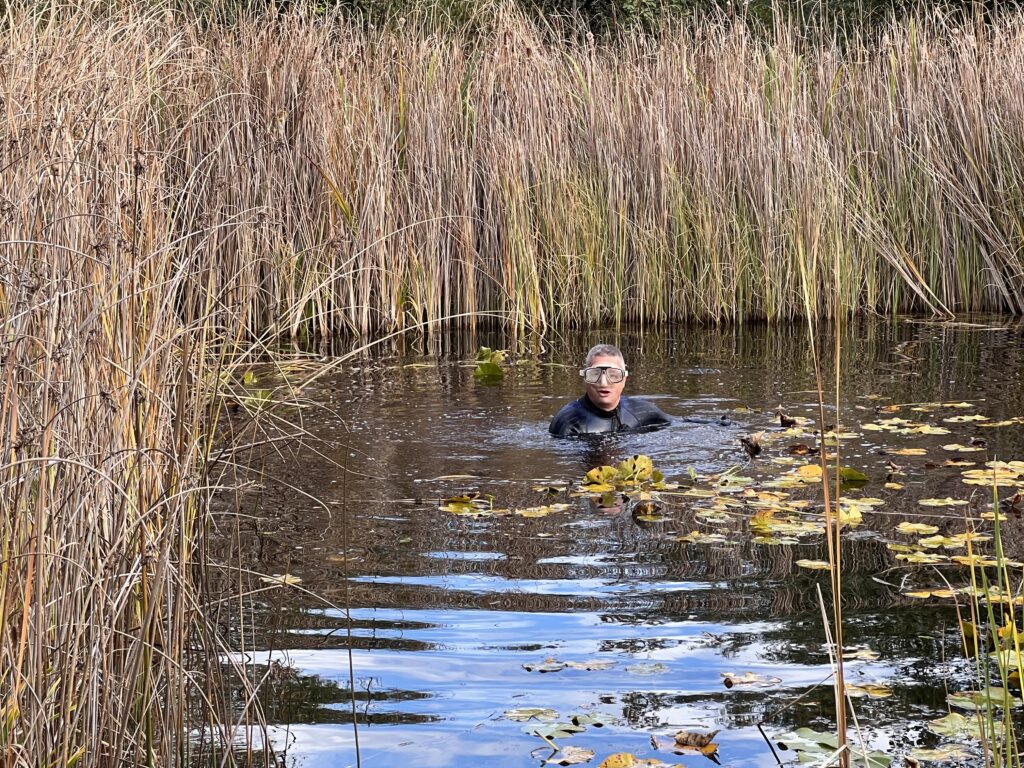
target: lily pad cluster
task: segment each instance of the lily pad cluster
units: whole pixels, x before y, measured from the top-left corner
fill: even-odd
[[[524,706],[504,711],[503,717],[509,720],[526,723],[521,727],[525,733],[542,739],[553,751],[543,762],[544,765],[572,765],[590,762],[597,754],[591,749],[557,743],[585,733],[588,729],[620,724],[618,719],[600,712],[583,712],[564,717],[555,709],[548,707]],[[675,733],[670,742],[662,742],[655,736],[651,736],[651,746],[657,750],[667,750],[678,755],[702,755],[718,762],[716,755],[720,745],[714,741],[719,729],[708,732],[700,731],[680,730]],[[620,752],[611,754],[599,764],[599,768],[673,768],[673,764],[667,763],[657,758],[640,758],[631,753]]]
[[[714,473],[689,472],[679,482],[669,481],[648,456],[634,455],[615,465],[594,467],[576,482],[546,480],[532,487],[547,504],[517,509],[496,506],[493,497],[475,493],[447,497],[439,508],[454,515],[477,517],[512,515],[541,517],[575,508],[585,514],[589,509],[572,501],[582,497],[631,508],[635,522],[661,525],[654,533],[687,546],[729,547],[744,544],[793,547],[795,567],[827,571],[830,563],[796,556],[798,546],[821,543],[830,524],[843,533],[862,527],[874,530],[859,532],[884,543],[902,576],[890,581],[904,598],[1024,604],[1024,596],[998,579],[977,578],[993,568],[1024,568],[1024,564],[993,555],[993,523],[1024,514],[1024,460],[986,460],[987,446],[979,431],[1024,425],[1024,418],[996,420],[970,411],[970,402],[874,406],[881,418],[854,427],[836,426],[820,436],[809,420],[788,417],[783,428],[761,434],[757,457],[737,457],[737,464]],[[1017,691],[978,685],[978,689],[951,693],[947,702],[953,712],[929,722],[927,728],[940,737],[979,739],[977,712],[1022,706]],[[983,645],[1005,685],[1019,684],[1021,630],[1010,620]],[[835,736],[801,728],[780,740],[805,763],[822,764],[839,749]],[[528,673],[597,672],[615,665],[615,660],[566,661],[550,658],[522,666]],[[531,732],[551,742],[577,734],[587,726],[544,712]],[[910,756],[919,761],[976,759],[976,746],[956,744],[916,750]],[[866,471],[851,465],[857,458],[843,443],[860,438],[870,444],[886,468]],[[779,678],[747,672],[722,674],[726,688],[759,688],[780,684]],[[883,700],[894,694],[886,682],[865,680],[847,685],[850,697]],[[851,745],[851,762],[864,768],[884,768],[893,762],[890,756]],[[601,766],[659,766],[667,764],[624,752],[608,756]],[[556,748],[547,764],[572,764],[584,761],[584,752]],[[927,495],[919,499],[908,491],[940,469],[944,484],[929,483]],[[665,672],[655,664],[637,664],[625,670],[634,675],[657,675]],[[822,486],[827,477],[831,489],[838,479],[841,491],[826,510]],[[873,650],[847,650],[847,661],[869,661],[879,658]],[[879,444],[878,437],[901,440],[897,446]],[[824,452],[825,468],[813,459]],[[923,415],[933,413],[940,418],[930,421]]]
[[[485,384],[499,384],[503,379],[505,374],[502,365],[507,356],[505,351],[492,349],[487,347],[480,347],[476,355],[476,366],[473,373],[475,379],[479,382]]]
[[[676,489],[679,485],[667,483],[662,472],[654,468],[651,458],[644,455],[635,455],[619,463],[618,467],[606,466],[596,467],[587,472],[580,485],[578,492],[587,495],[600,495],[617,491],[629,496],[642,498],[644,493]]]

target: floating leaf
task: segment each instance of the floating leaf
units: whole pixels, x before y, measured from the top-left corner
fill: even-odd
[[[585,487],[593,485],[611,485],[617,477],[617,471],[614,467],[608,466],[600,466],[592,469],[587,472],[584,478],[583,484]]]
[[[936,507],[946,507],[967,505],[968,501],[960,499],[956,499],[949,497],[943,498],[933,498],[921,499],[918,503],[923,506]]]
[[[570,506],[565,503],[559,503],[555,504],[514,510],[514,514],[524,517],[533,518],[544,517],[554,512],[566,510]]]
[[[545,725],[528,725],[523,728],[523,731],[528,734],[542,737],[551,740],[556,739],[569,738],[577,734],[586,731],[585,727],[579,726],[566,722],[559,722]]]
[[[665,664],[659,663],[645,663],[647,662],[630,665],[625,668],[628,673],[641,676],[652,676],[666,673],[670,670]]]
[[[953,443],[949,444],[942,445],[943,449],[948,451],[965,452],[975,452],[982,451],[983,448],[975,446],[969,446],[957,443]]]
[[[564,666],[569,668],[587,671],[596,671],[609,669],[615,666],[618,662],[611,660],[588,660],[583,662],[570,661],[564,662]]]
[[[642,455],[634,455],[634,456],[620,463],[618,470],[618,476],[627,483],[636,484],[646,480],[650,479],[654,471],[653,464],[649,457]]]
[[[848,695],[852,697],[889,698],[892,694],[892,690],[888,685],[870,684],[848,684],[845,689]]]
[[[442,505],[438,510],[461,516],[492,516],[500,514],[507,514],[508,510],[503,509],[497,510],[490,507],[488,503],[453,502],[448,504]]]
[[[977,691],[966,691],[949,694],[946,701],[952,706],[963,709],[974,710],[978,709],[985,710],[991,706],[1002,708],[1008,707],[1015,708],[1022,706],[1022,701],[1010,695],[1007,690],[999,687],[990,687]]]
[[[895,490],[899,490],[904,488],[903,484],[896,482],[888,482],[884,484],[884,489]]]
[[[526,707],[522,707],[504,711],[504,716],[510,720],[521,721],[537,720],[543,722],[554,722],[558,716],[555,710],[548,708]]]
[[[690,747],[703,748],[712,744],[715,736],[721,731],[717,730],[705,733],[681,730],[674,735],[675,744],[682,747]]]
[[[807,480],[820,479],[822,476],[822,469],[820,465],[809,464],[798,467],[796,471],[799,476]]]
[[[979,414],[970,414],[966,415],[961,415],[944,418],[942,421],[952,423],[962,423],[978,421],[988,421],[989,417]]]
[[[949,549],[953,549],[965,546],[964,540],[938,535],[920,539],[918,543],[922,548],[933,549],[943,547]]]
[[[730,672],[721,673],[725,687],[729,688],[738,687],[768,687],[782,683],[781,679],[777,677],[765,675],[760,675],[749,671],[741,674],[737,674]]]
[[[705,534],[698,531],[693,531],[689,534],[674,537],[676,541],[687,543],[700,543],[705,544],[724,543],[729,544],[733,543],[722,534]]]
[[[585,763],[590,761],[594,757],[595,753],[591,750],[573,746],[566,746],[558,750],[560,751],[545,761],[544,765],[560,765],[565,766]]]
[[[634,768],[637,764],[637,760],[631,753],[616,753],[611,755],[600,764],[599,768]]]
[[[610,718],[603,714],[599,713],[588,713],[575,715],[570,720],[577,725],[591,725],[596,728],[600,728],[605,726],[608,721],[615,722],[615,718]]]
[[[993,558],[987,558],[977,554],[956,556],[951,558],[952,561],[964,566],[971,567],[999,567],[1012,565],[1009,561],[1001,563]]]
[[[816,560],[800,559],[802,560],[797,560],[795,564],[799,567],[814,570],[830,570],[831,567],[829,563],[824,561]]]
[[[896,528],[897,532],[905,534],[922,534],[926,535],[935,533],[939,530],[938,526],[928,524],[905,521],[900,523]]]
[[[923,425],[914,429],[913,432],[924,435],[945,435],[950,434],[950,430],[942,427],[927,425]]]
[[[919,448],[903,448],[889,451],[890,454],[898,456],[923,456],[927,454],[926,450]]]
[[[868,482],[868,476],[862,472],[856,469],[848,467],[840,467],[839,474],[841,481],[848,484],[859,483],[864,483]]]
[[[849,649],[844,655],[844,659],[854,661],[876,661],[880,656],[877,652],[868,648],[862,648],[860,649]]]
[[[840,525],[853,526],[860,525],[863,521],[863,514],[859,506],[843,503],[838,511],[838,521]]]
[[[831,757],[838,748],[838,737],[834,734],[817,732],[809,728],[800,728],[793,732],[786,733],[777,737],[780,747],[800,752],[800,762],[819,762]],[[851,765],[863,768],[886,768],[892,763],[892,758],[885,754],[877,751],[870,752],[865,755],[860,749],[851,750]]]
[[[996,634],[1000,642],[1000,646],[1014,648],[1019,647],[1022,636],[1021,632],[1014,623],[1011,617],[1007,614],[1005,618],[1004,624],[996,629]]]
[[[935,564],[945,562],[949,559],[945,556],[933,553],[917,552],[903,553],[895,555],[897,560],[901,560],[905,562],[916,564]]]
[[[989,655],[997,661],[1000,668],[1006,670],[1019,670],[1024,664],[1024,659],[1017,653],[1015,649],[1002,649]]]
[[[976,531],[965,531],[965,532],[949,537],[955,540],[963,542],[973,541],[974,542],[987,542],[992,540],[992,535]]]
[[[915,760],[925,762],[966,761],[974,757],[965,747],[955,744],[947,744],[934,749],[926,749],[920,748],[912,750],[908,755]]]
[[[474,370],[473,374],[477,381],[484,384],[498,384],[504,377],[504,372],[500,365],[491,361],[485,361],[479,363]]]
[[[597,768],[683,768],[683,766],[666,763],[656,758],[640,759],[629,753],[615,753],[604,760]]]
[[[955,712],[928,722],[928,729],[939,735],[951,737],[958,737],[965,735],[977,739],[981,738],[982,723],[976,716],[972,715],[967,717]],[[1002,724],[998,721],[992,721],[997,733],[1002,733]],[[986,730],[989,724],[985,723]]]
[[[932,592],[927,590],[917,590],[915,591],[909,591],[902,593],[907,597],[922,599],[928,598],[932,596]]]

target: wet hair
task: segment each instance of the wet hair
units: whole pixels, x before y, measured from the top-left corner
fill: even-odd
[[[594,359],[599,356],[604,356],[617,357],[623,361],[623,367],[626,368],[624,358],[621,352],[616,346],[609,344],[597,344],[588,351],[584,367],[591,367]]]

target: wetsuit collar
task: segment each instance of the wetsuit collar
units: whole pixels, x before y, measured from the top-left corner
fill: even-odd
[[[620,406],[621,406],[621,399],[614,409],[607,411],[600,408],[592,402],[587,394],[585,394],[581,397],[581,401],[585,408],[595,414],[603,418],[617,418]]]

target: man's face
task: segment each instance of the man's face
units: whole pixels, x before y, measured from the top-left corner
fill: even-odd
[[[587,396],[592,403],[602,410],[610,411],[617,407],[626,383],[626,379],[614,384],[608,382],[607,376],[603,376],[594,384],[585,383]],[[618,357],[597,355],[591,363],[589,367],[602,367],[607,366],[621,369],[625,369],[624,361]]]

